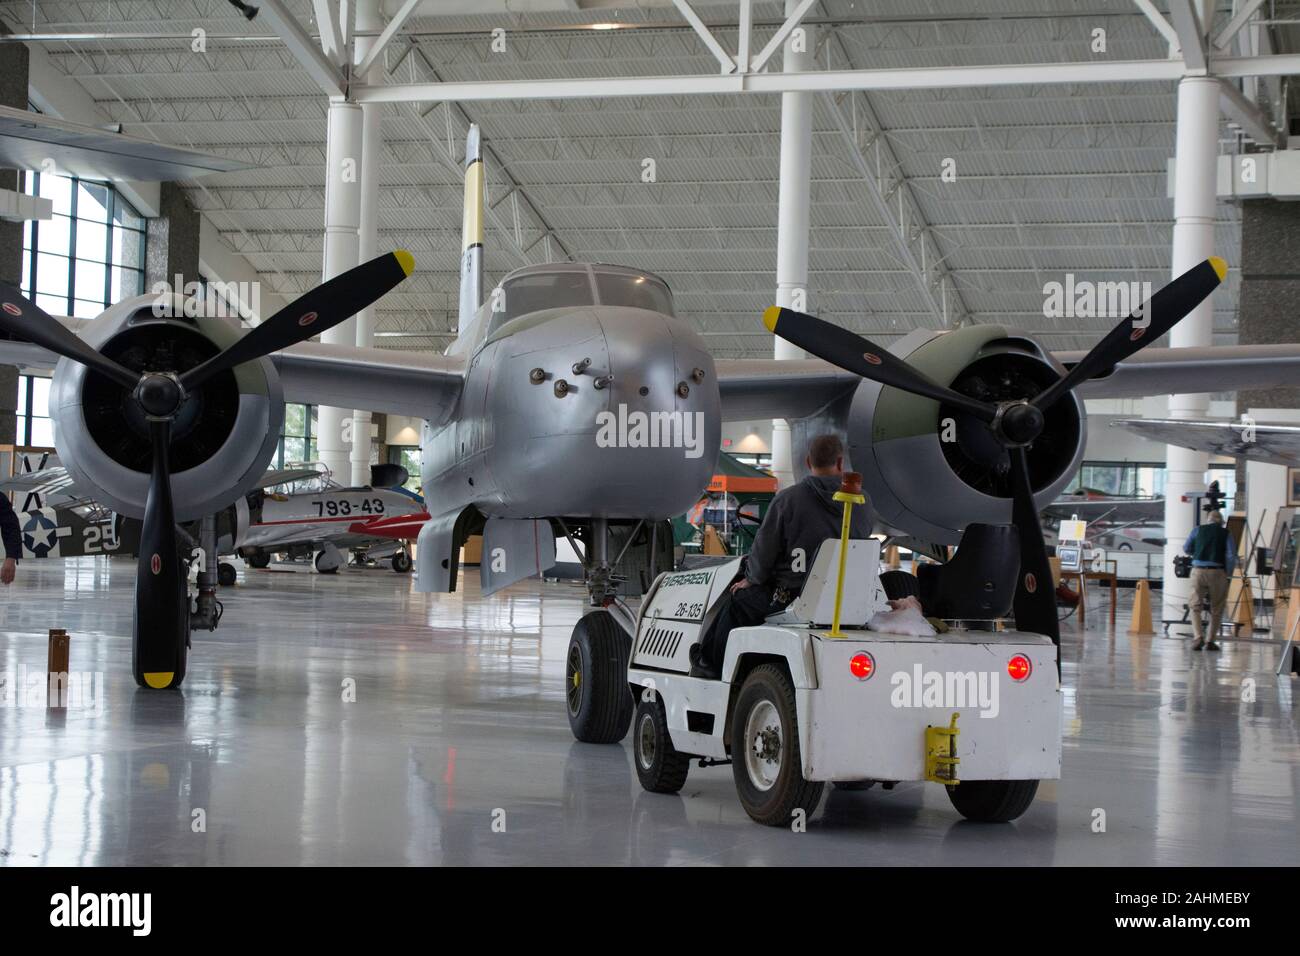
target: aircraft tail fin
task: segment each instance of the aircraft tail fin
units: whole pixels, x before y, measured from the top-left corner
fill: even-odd
[[[480,130],[476,124],[470,124],[466,143],[460,287],[457,332],[461,333],[468,328],[482,301],[483,287],[483,252],[484,168],[482,155]]]

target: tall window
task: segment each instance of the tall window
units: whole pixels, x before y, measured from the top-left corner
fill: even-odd
[[[408,490],[418,491],[422,484],[421,475],[421,455],[419,446],[388,446],[389,463],[403,466],[407,471],[409,476],[408,480],[404,485]]]
[[[313,437],[315,430],[315,408],[309,405],[285,403],[285,420],[274,467],[283,468],[286,462],[300,462],[316,460],[316,445]]]
[[[16,412],[16,444],[43,447],[52,447],[54,443],[52,426],[48,406],[51,378],[20,374],[18,386],[18,396]]]
[[[146,223],[111,185],[53,174],[28,172],[24,174],[24,192],[53,200],[53,216],[51,220],[25,222],[22,290],[42,308],[55,315],[96,316],[110,304],[143,292]]]

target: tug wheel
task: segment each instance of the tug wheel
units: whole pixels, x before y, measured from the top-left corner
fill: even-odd
[[[671,741],[667,726],[665,709],[660,695],[648,689],[637,705],[633,723],[633,738],[634,760],[639,780],[645,790],[658,793],[677,793],[685,785],[690,765],[690,756],[677,752]]]
[[[218,584],[223,587],[230,587],[235,585],[237,580],[237,572],[235,566],[229,563],[221,562],[218,566]]]
[[[249,555],[245,559],[245,563],[250,567],[257,569],[264,569],[269,566],[271,559],[269,554],[262,552]]]
[[[747,677],[738,696],[732,720],[732,769],[740,801],[751,818],[764,825],[781,826],[789,824],[795,811],[801,809],[809,816],[816,809],[823,791],[823,783],[803,779],[794,689],[789,678],[779,666],[767,664],[755,668]]]
[[[949,798],[956,810],[969,820],[980,822],[1008,822],[1017,818],[1025,812],[1033,801],[1038,785],[1038,780],[1016,781],[964,781],[953,787],[946,787]]]
[[[583,616],[574,627],[566,655],[565,682],[567,711],[572,734],[580,741],[594,743],[618,743],[626,735],[633,714],[633,698],[627,682],[627,671],[631,640],[607,611],[599,610]]]

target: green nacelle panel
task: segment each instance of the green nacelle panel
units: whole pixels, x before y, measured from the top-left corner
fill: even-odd
[[[904,358],[907,362],[940,384],[948,386],[989,342],[1009,337],[1009,332],[1002,326],[980,325],[960,328],[937,336],[921,345]],[[876,443],[933,433],[936,429],[939,403],[931,399],[923,398],[892,387],[883,387],[872,420],[872,442]]]

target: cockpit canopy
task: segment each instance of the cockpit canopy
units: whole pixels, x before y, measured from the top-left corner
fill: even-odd
[[[521,316],[553,308],[591,306],[622,306],[650,310],[671,316],[675,315],[671,292],[664,281],[651,273],[617,265],[572,263],[554,263],[524,268],[511,273],[488,295],[485,307],[491,311],[488,328],[489,337],[504,324]]]

